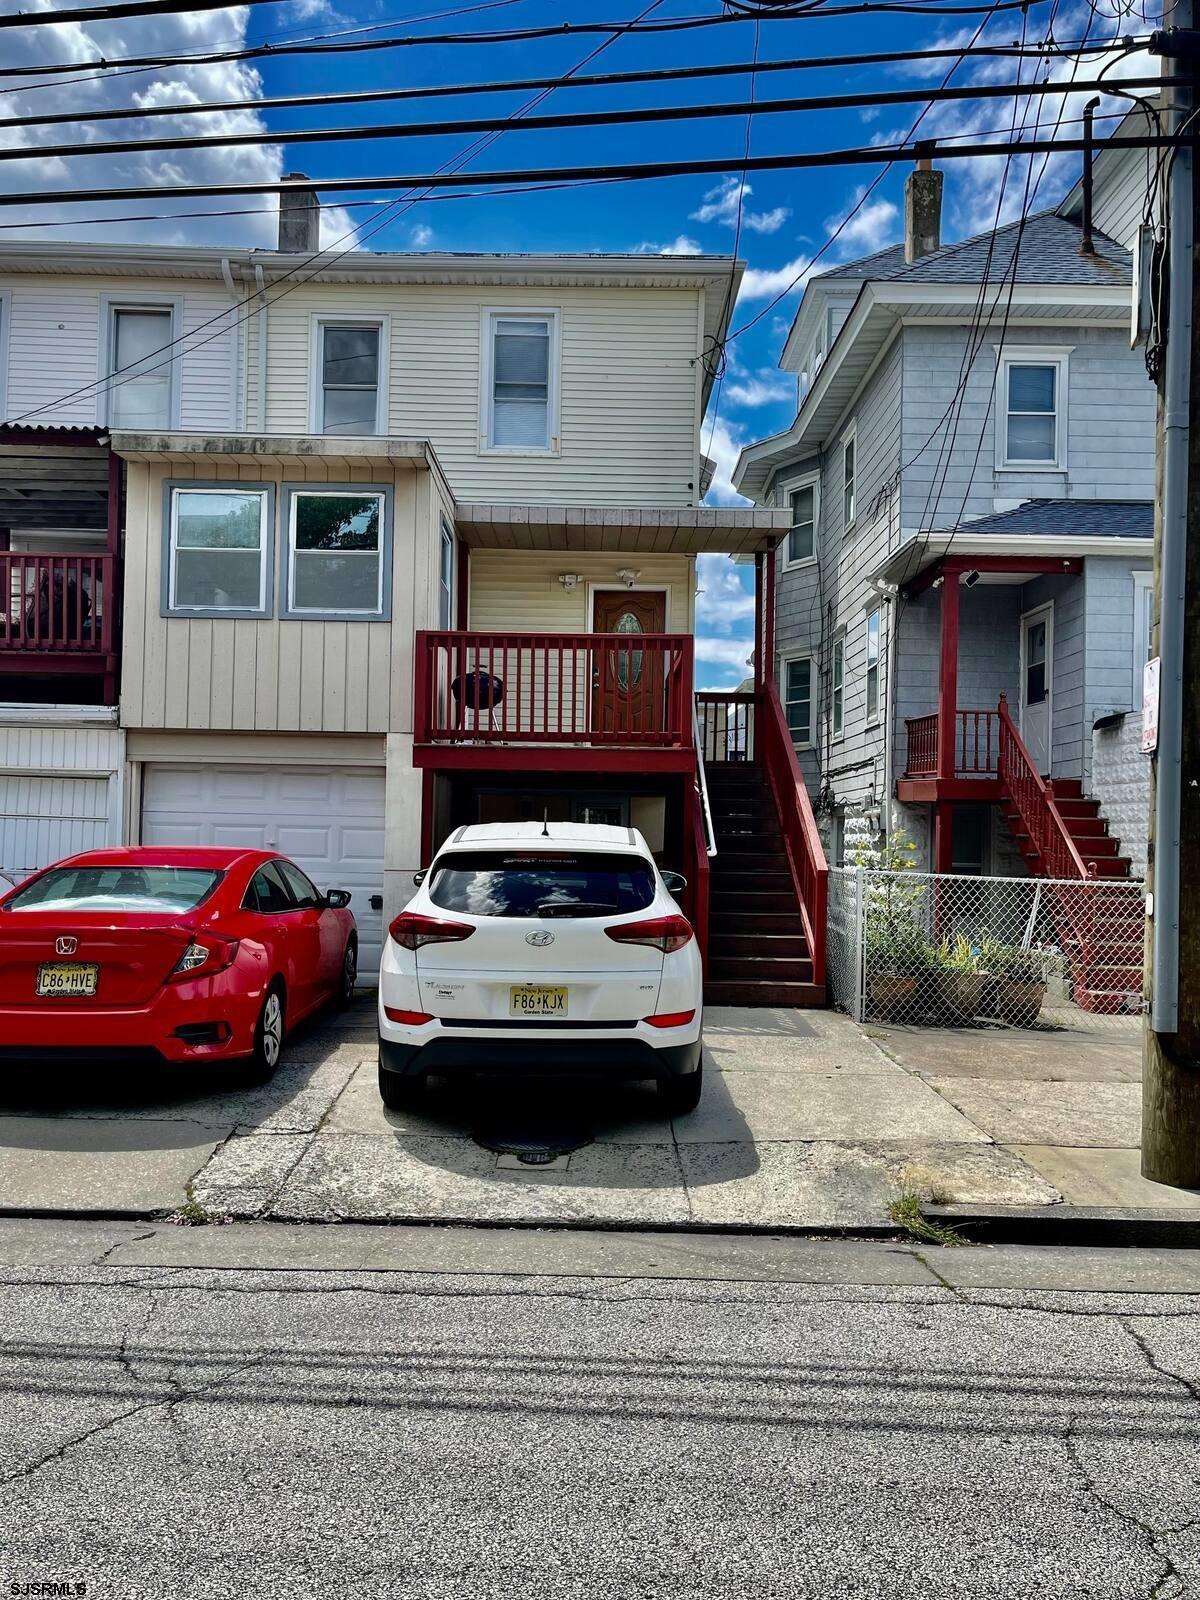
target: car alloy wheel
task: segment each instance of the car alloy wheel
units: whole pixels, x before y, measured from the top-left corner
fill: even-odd
[[[346,947],[343,964],[341,1000],[343,1004],[349,1004],[353,999],[357,976],[357,948],[354,942],[350,940]]]
[[[273,1072],[278,1065],[282,1049],[283,1027],[283,1015],[280,997],[277,990],[272,990],[265,1000],[260,1026],[260,1046],[263,1064],[267,1070]]]

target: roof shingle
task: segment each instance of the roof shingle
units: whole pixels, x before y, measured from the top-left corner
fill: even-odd
[[[947,533],[1035,535],[1093,537],[1154,537],[1154,502],[1146,500],[1036,499],[1026,502],[1011,511],[962,522],[957,530],[938,530]]]

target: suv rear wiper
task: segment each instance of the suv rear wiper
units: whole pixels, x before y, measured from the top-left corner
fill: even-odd
[[[616,914],[619,908],[615,904],[595,902],[574,902],[568,903],[547,901],[537,905],[535,909],[537,914],[544,917],[577,916],[589,913],[608,914]]]

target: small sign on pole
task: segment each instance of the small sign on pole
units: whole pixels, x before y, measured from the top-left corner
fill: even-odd
[[[1141,753],[1152,753],[1157,749],[1160,693],[1160,658],[1156,657],[1147,661],[1144,667],[1143,684],[1143,726],[1141,744]]]

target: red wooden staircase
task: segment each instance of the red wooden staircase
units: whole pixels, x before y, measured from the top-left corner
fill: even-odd
[[[1130,995],[1141,994],[1144,911],[1141,897],[1128,888],[1131,860],[1119,854],[1120,841],[1109,834],[1097,800],[1084,795],[1079,779],[1043,779],[1033,762],[1002,696],[999,708],[1000,736],[997,769],[1002,791],[1001,811],[1032,876],[1055,880],[1047,886],[1049,913],[1070,967],[1075,1001],[1084,1010],[1112,1013],[1124,1008]]]
[[[708,1004],[818,1006],[825,1004],[825,926],[828,873],[812,811],[776,691],[769,684],[756,693],[697,695],[703,754],[716,847],[710,866],[709,926],[705,994]]]

